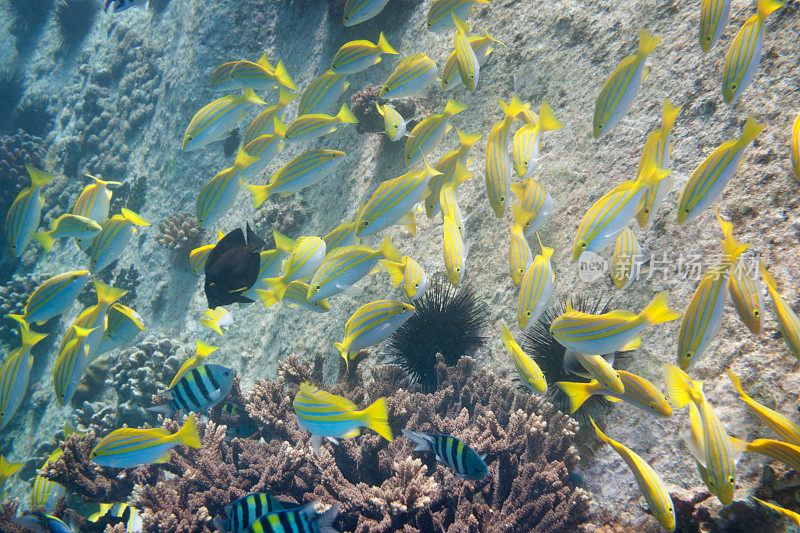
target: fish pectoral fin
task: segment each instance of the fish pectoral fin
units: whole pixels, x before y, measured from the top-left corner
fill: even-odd
[[[229,294],[234,294],[242,292],[249,290],[249,287],[240,287],[242,288],[233,289],[228,291]]]
[[[735,464],[742,456],[743,452],[747,450],[748,443],[743,439],[741,439],[731,436],[730,437],[732,445],[732,458]]]
[[[690,436],[683,437],[683,439],[689,451],[697,463],[701,465],[703,468],[707,468],[706,464],[705,455],[702,450],[700,450],[694,441]]]
[[[631,351],[636,349],[640,347],[642,343],[642,339],[641,337],[637,337],[631,341],[623,346],[624,347],[621,347],[619,351]]]
[[[339,445],[340,441],[336,438],[332,437],[326,437],[326,439],[330,442],[335,445]]]
[[[209,400],[212,402],[216,402],[220,400],[221,398],[221,390],[217,389],[218,390],[211,391],[209,395]]]
[[[622,400],[618,398],[610,396],[603,396],[604,399],[610,402],[615,402],[613,403],[620,402],[622,401]]]
[[[312,447],[315,452],[317,452],[321,446],[322,442],[322,437],[317,435],[312,435],[311,440]]]
[[[343,436],[345,438],[352,438],[357,436],[360,435],[360,429],[359,427],[355,427]]]
[[[167,453],[167,454],[160,458],[154,461],[154,463],[168,463],[171,457],[171,453]]]

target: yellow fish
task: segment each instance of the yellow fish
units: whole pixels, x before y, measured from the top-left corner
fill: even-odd
[[[219,348],[210,345],[202,341],[198,340],[196,342],[196,350],[195,355],[186,360],[173,378],[168,388],[172,389],[180,380],[184,376],[191,370],[201,365],[208,356]]]
[[[621,370],[617,370],[625,391],[621,394],[610,390],[596,380],[587,383],[569,382],[557,382],[556,384],[568,397],[570,404],[570,412],[573,413],[578,410],[585,401],[592,395],[601,395],[608,401],[623,401],[649,413],[653,413],[668,417],[672,416],[672,409],[663,393],[651,382],[635,374]]]
[[[399,53],[388,43],[383,32],[381,32],[377,44],[374,44],[366,40],[359,40],[351,41],[341,46],[333,58],[331,71],[337,74],[353,74],[362,71],[371,66],[375,65],[381,61],[381,54],[395,54]]]
[[[800,514],[790,510],[753,497],[754,499],[762,504],[787,517],[796,525],[800,528]]]
[[[543,100],[538,118],[535,124],[525,124],[516,131],[512,144],[512,157],[516,174],[523,179],[530,178],[538,165],[540,145],[543,136],[546,132],[561,129],[562,125],[554,116],[552,109],[547,101]]]
[[[185,132],[181,146],[181,150],[197,150],[213,142],[224,139],[227,133],[246,115],[248,103],[267,105],[252,89],[248,88],[240,95],[228,95],[213,101],[205,106],[193,116]]]
[[[510,274],[514,285],[517,286],[521,283],[525,272],[533,260],[531,251],[521,227],[515,224],[510,229],[511,238],[509,252]]]
[[[521,102],[514,94],[509,105],[500,100],[499,102],[504,114],[504,118],[492,127],[487,137],[486,150],[486,160],[485,183],[490,204],[496,216],[501,219],[505,212],[506,202],[510,194],[509,165],[507,147],[507,136],[509,128],[515,119],[528,108],[529,104]]]
[[[767,270],[762,263],[761,268],[762,279],[765,281],[775,307],[777,322],[783,338],[792,353],[796,358],[800,359],[800,319],[786,300],[778,292],[775,280]]]
[[[512,356],[519,379],[523,382],[526,387],[535,392],[542,393],[547,390],[547,384],[543,373],[540,368],[532,357],[523,351],[512,335],[506,324],[502,320],[500,324],[501,330],[501,337],[508,353]]]
[[[30,166],[26,166],[31,182],[31,186],[24,189],[18,194],[8,211],[5,220],[5,234],[8,245],[14,257],[20,257],[33,237],[34,233],[40,222],[43,199],[41,193],[42,187],[51,181],[54,176]]]
[[[800,428],[788,419],[779,413],[757,402],[743,391],[739,377],[728,369],[727,374],[731,381],[741,400],[748,405],[757,417],[779,435],[783,439],[800,447]]]
[[[800,180],[800,114],[799,112],[797,118],[795,119],[791,135],[790,145],[791,147],[792,161],[795,174],[798,180]]]

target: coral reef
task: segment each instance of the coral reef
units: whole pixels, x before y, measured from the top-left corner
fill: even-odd
[[[100,7],[96,0],[58,0],[54,10],[54,17],[60,49],[67,49],[74,48],[82,42],[92,27]]]
[[[17,133],[12,136],[0,136],[0,218],[4,219],[9,207],[20,191],[31,184],[25,165],[40,166],[43,155],[40,138],[23,133]]]
[[[361,133],[368,133],[367,132],[378,133],[385,131],[384,119],[376,109],[376,103],[385,104],[386,100],[379,98],[380,87],[370,83],[355,93],[351,97],[351,110],[359,121],[356,125],[357,131]],[[416,115],[417,106],[414,98],[391,99],[391,104],[401,115],[404,119],[408,121]],[[409,124],[409,131],[411,128],[411,124]]]
[[[200,227],[195,217],[186,213],[176,213],[162,220],[159,225],[159,233],[156,239],[166,249],[172,251],[178,263],[184,265],[188,265],[188,260],[190,251],[200,245],[202,239],[203,231]]]
[[[310,209],[306,200],[296,195],[286,197],[271,196],[256,212],[253,227],[256,234],[263,238],[266,243],[265,249],[274,248],[273,229],[291,237],[296,237],[302,225],[310,215]]]
[[[0,131],[9,131],[12,112],[24,95],[25,89],[24,79],[22,75],[19,71],[11,69],[5,69],[0,72]]]
[[[13,345],[18,342],[18,322],[5,316],[9,314],[23,314],[25,304],[30,295],[47,277],[33,274],[29,274],[24,276],[15,274],[8,283],[0,287],[0,341]],[[58,321],[60,317],[54,317],[42,326],[35,329],[42,331],[50,331]]]
[[[579,460],[572,441],[576,423],[533,395],[521,393],[495,379],[489,372],[476,370],[474,360],[462,357],[455,367],[448,367],[441,357],[436,368],[442,387],[433,395],[393,388],[393,384],[376,379],[368,389],[343,379],[331,390],[363,405],[376,396],[390,393],[387,403],[394,431],[406,426],[423,431],[439,431],[463,438],[480,452],[486,452],[491,477],[477,482],[460,480],[447,467],[435,467],[429,455],[413,454],[410,441],[400,436],[390,443],[368,430],[358,439],[346,439],[338,446],[325,445],[317,455],[308,446],[309,435],[299,427],[290,403],[299,381],[320,378],[323,359],[317,358],[312,368],[302,366],[296,357],[289,357],[276,382],[257,381],[245,402],[248,415],[260,426],[264,441],[237,438],[225,441],[225,427],[218,424],[218,411],[210,413],[211,421],[200,425],[203,445],[199,450],[177,447],[163,468],[176,475],[154,477],[155,466],[126,471],[125,477],[111,477],[107,471],[89,464],[87,457],[95,436],[71,436],[64,444],[65,456],[54,464],[46,475],[57,482],[69,468],[76,473],[67,480],[67,489],[92,501],[125,499],[141,510],[146,530],[211,531],[211,518],[221,514],[225,504],[252,491],[266,491],[285,501],[304,503],[316,500],[326,505],[341,501],[343,510],[334,526],[339,530],[367,532],[407,531],[534,531],[549,532],[574,530],[588,518],[589,498],[583,490],[570,484],[569,473]],[[183,421],[166,419],[162,427],[175,432]]]
[[[18,36],[23,36],[35,31],[41,27],[47,19],[54,2],[54,0],[9,0],[9,4],[13,18],[12,29],[12,33]]]
[[[49,100],[43,96],[27,96],[16,108],[11,115],[10,126],[11,131],[21,131],[28,134],[40,137],[44,137],[50,132],[53,120],[53,116],[48,110]]]
[[[416,309],[412,316],[388,339],[387,348],[390,362],[399,366],[408,372],[413,382],[420,382],[424,391],[431,392],[437,389],[435,366],[437,353],[442,355],[447,365],[454,366],[460,357],[473,354],[486,341],[482,334],[489,310],[484,302],[476,297],[474,290],[467,287],[456,289],[446,282],[437,277],[432,280],[425,294],[413,303]]]

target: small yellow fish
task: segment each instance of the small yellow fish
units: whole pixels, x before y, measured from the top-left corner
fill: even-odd
[[[123,207],[120,213],[109,218],[102,226],[102,231],[92,240],[90,259],[91,270],[95,273],[99,272],[121,256],[122,252],[132,238],[137,226],[150,226],[150,223],[137,214]]]
[[[491,36],[484,28],[484,35],[474,35],[469,37],[469,43],[476,56],[479,66],[483,64],[494,51],[494,43],[506,46],[505,44]],[[458,68],[456,50],[453,50],[446,61],[441,73],[441,82],[442,90],[452,89],[457,86],[461,79]]]
[[[101,226],[92,219],[68,213],[65,213],[52,222],[49,231],[37,232],[32,235],[33,239],[40,243],[45,252],[49,253],[56,240],[60,238],[74,238],[79,241],[88,239],[91,240],[101,231]]]
[[[519,378],[526,387],[535,392],[542,393],[547,390],[547,385],[544,374],[531,356],[524,352],[517,342],[516,342],[506,324],[502,320],[500,324],[501,330],[501,337],[508,353],[512,356]]]
[[[297,93],[290,92],[282,88],[279,93],[278,102],[268,107],[261,112],[257,116],[246,129],[241,141],[240,146],[247,146],[256,139],[265,135],[275,133],[275,124],[281,124],[285,114],[284,110],[286,106],[297,98]]]
[[[246,115],[248,103],[267,105],[252,89],[248,88],[240,95],[228,95],[213,101],[205,106],[193,116],[185,132],[181,146],[181,150],[197,150],[212,142],[224,139],[227,133]]]
[[[639,268],[642,262],[642,255],[641,248],[636,237],[630,227],[626,227],[624,231],[620,234],[616,241],[612,259],[612,277],[615,287],[620,290],[624,290],[639,277]]]
[[[790,142],[793,166],[795,174],[798,180],[800,180],[800,112],[794,122]]]
[[[533,260],[531,251],[521,227],[515,223],[510,229],[510,233],[511,237],[509,251],[510,274],[513,284],[517,287],[521,282],[524,274]]]
[[[735,444],[744,448],[745,451],[761,454],[779,461],[796,470],[800,470],[800,446],[793,444],[771,439],[757,439],[749,443],[735,439]]]
[[[474,92],[475,88],[478,84],[480,67],[477,56],[471,45],[468,38],[469,28],[463,19],[459,17],[452,11],[451,16],[456,27],[456,31],[454,34],[454,48],[456,56],[456,60],[459,74],[464,85],[470,92]]]
[[[708,53],[715,43],[723,34],[730,18],[730,12],[731,0],[702,0],[701,7],[701,14],[699,40],[704,53]]]
[[[437,76],[436,64],[425,53],[419,53],[407,57],[402,60],[384,83],[378,96],[385,99],[421,96],[426,88],[436,80]]]
[[[453,14],[464,20],[468,18],[475,4],[488,4],[490,0],[434,0],[429,9],[427,16],[427,26],[429,31],[439,33],[446,31],[454,26],[452,15]]]
[[[466,109],[466,106],[459,103],[452,99],[449,99],[442,113],[430,115],[418,123],[411,131],[406,142],[404,158],[406,166],[415,163],[426,154],[430,153],[441,141],[446,133],[451,129],[450,122],[450,118]]]
[[[760,334],[762,327],[762,318],[764,314],[764,303],[760,278],[760,272],[751,273],[744,257],[739,257],[731,267],[729,292],[740,320],[744,323],[753,334]]]
[[[113,181],[104,181],[92,175],[85,174],[94,181],[88,185],[83,189],[75,203],[72,210],[72,214],[89,218],[102,225],[108,219],[110,207],[110,203],[113,193],[108,186],[119,186],[123,184]],[[88,240],[79,242],[79,245],[83,244],[82,249],[92,241]]]
[[[353,74],[362,71],[371,66],[375,65],[381,61],[381,54],[396,54],[398,53],[388,42],[383,32],[381,32],[377,44],[374,44],[366,40],[359,40],[351,41],[341,46],[335,55],[332,62],[331,71],[337,74]]]
[[[464,245],[462,233],[457,220],[454,216],[443,213],[444,230],[443,247],[443,254],[446,270],[450,283],[454,286],[459,286],[464,276],[467,251]]]
[[[24,189],[17,195],[7,213],[5,220],[5,234],[8,245],[14,257],[19,257],[30,242],[36,229],[40,223],[43,200],[41,193],[42,187],[51,181],[54,176],[30,166],[26,166],[31,182],[31,186]]]
[[[393,333],[409,319],[415,311],[415,307],[407,303],[390,300],[377,300],[363,305],[357,309],[345,324],[345,335],[343,341],[334,343],[336,348],[344,359],[349,369],[350,354],[356,354],[361,350],[382,341]]]
[[[300,98],[297,111],[297,116],[312,114],[328,113],[330,109],[349,87],[350,83],[346,81],[347,75],[343,74],[336,74],[329,70],[324,73],[310,83],[304,90]]]
[[[800,447],[800,428],[788,419],[779,413],[757,402],[744,392],[739,378],[732,371],[728,370],[727,374],[739,396],[742,401],[747,404],[757,417],[779,435],[783,439]]]
[[[546,225],[555,208],[555,204],[549,192],[536,179],[530,178],[520,183],[511,183],[510,192],[516,197],[517,201],[513,206],[514,222],[523,229],[526,237],[530,236],[539,229]]]
[[[538,165],[540,145],[542,138],[546,132],[557,130],[564,126],[556,119],[548,102],[543,100],[538,118],[535,124],[525,124],[515,132],[512,144],[512,157],[516,174],[523,179],[530,178]]]
[[[564,356],[563,368],[570,373],[591,379],[596,381],[606,389],[619,394],[623,394],[625,389],[624,385],[617,370],[613,368],[614,354],[600,355],[585,355],[568,349]]]
[[[343,10],[343,25],[346,27],[351,27],[371,19],[378,15],[384,8],[387,4],[389,0],[347,0]]]
[[[509,164],[507,146],[507,136],[509,128],[515,119],[528,108],[529,104],[521,102],[515,94],[509,105],[501,100],[499,102],[504,114],[504,118],[492,127],[487,137],[486,148],[486,162],[485,181],[487,193],[491,207],[498,218],[502,218],[505,213],[506,202],[509,198],[510,192]]]
[[[551,259],[555,249],[543,246],[537,232],[537,237],[541,250],[541,254],[537,255],[525,271],[520,284],[517,315],[520,329],[525,330],[533,326],[549,305],[554,293],[556,281]]]
[[[169,460],[170,450],[177,445],[183,445],[194,448],[201,448],[201,442],[194,417],[190,415],[180,430],[173,434],[164,429],[158,428],[143,429],[123,428],[113,431],[101,440],[92,450],[89,456],[90,460],[98,465],[115,468],[133,468],[150,463],[163,463]]]
[[[376,108],[379,114],[384,118],[385,132],[391,141],[396,141],[402,139],[406,133],[406,121],[402,116],[395,108],[388,104],[382,105],[376,102]]]
[[[790,510],[753,497],[753,499],[783,515],[790,519],[796,526],[800,527],[800,515],[796,512]]]
[[[481,135],[472,135],[466,134],[456,129],[460,142],[460,148],[448,152],[436,163],[435,168],[443,174],[436,176],[431,179],[430,185],[432,193],[424,200],[426,213],[429,218],[433,218],[436,214],[440,212],[440,198],[441,192],[445,185],[455,180],[464,181],[463,177],[459,178],[458,175],[467,171],[467,166],[470,161],[468,157],[470,151],[474,145],[481,137]]]
[[[191,370],[201,365],[208,356],[219,348],[210,345],[202,341],[198,340],[196,342],[196,350],[195,355],[186,360],[173,378],[168,388],[172,389],[180,380],[184,376]]]
[[[596,380],[587,383],[569,382],[557,382],[556,384],[567,396],[569,400],[571,413],[576,412],[591,395],[601,395],[609,401],[622,401],[652,414],[653,413],[668,417],[672,416],[673,412],[666,397],[654,384],[642,377],[622,370],[617,371],[624,388],[624,392],[620,394],[610,390]]]
[[[777,322],[783,338],[792,353],[796,358],[800,359],[800,319],[786,300],[778,293],[776,283],[774,279],[762,263],[761,268],[762,279],[765,281],[775,307]]]
[[[358,119],[353,115],[346,103],[341,107],[339,112],[334,116],[323,114],[314,114],[299,116],[290,124],[285,133],[284,137],[285,141],[297,142],[310,141],[336,131],[340,124],[353,124],[358,123]]]
[[[226,331],[232,327],[234,323],[231,313],[223,307],[218,307],[214,309],[207,309],[204,313],[204,317],[198,320],[200,324],[222,336],[223,334],[223,329]]]
[[[393,286],[398,287],[402,283],[405,294],[408,299],[412,301],[422,296],[427,289],[429,281],[422,267],[412,258],[408,256],[403,256],[399,262],[388,260],[379,260],[380,263],[390,276]]]
[[[282,61],[278,61],[277,65],[273,67],[264,53],[257,62],[243,60],[228,62],[221,65],[212,73],[211,86],[213,90],[218,91],[242,90],[248,88],[261,90],[277,88],[281,85],[295,92],[296,86],[287,71]]]

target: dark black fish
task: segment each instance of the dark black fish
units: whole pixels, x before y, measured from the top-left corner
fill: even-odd
[[[257,282],[260,265],[260,257],[259,250],[266,245],[264,241],[254,234],[248,224],[246,243],[242,230],[238,228],[225,235],[210,252],[205,263],[205,293],[207,297],[209,308],[213,309],[217,307],[233,303],[250,303],[254,301],[242,295]]]

